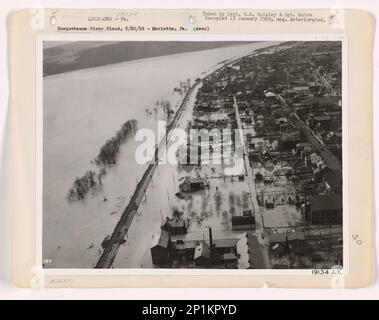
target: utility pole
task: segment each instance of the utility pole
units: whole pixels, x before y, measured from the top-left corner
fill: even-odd
[[[212,228],[210,227],[208,227],[209,231],[209,235],[210,247],[210,256],[212,259],[213,255],[213,243],[212,232]]]
[[[167,192],[168,201],[169,207],[170,209],[171,207],[171,203],[169,193],[167,189],[166,193]]]
[[[330,240],[329,238],[330,244],[330,250],[329,257],[331,258],[329,258],[331,261],[332,254],[332,250],[333,252],[332,247],[332,227],[331,222],[329,225],[330,229],[329,227],[329,232]]]

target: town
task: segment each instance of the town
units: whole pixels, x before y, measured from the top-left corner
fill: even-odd
[[[143,256],[139,266],[146,268],[206,269],[329,269],[343,266],[342,129],[342,53],[341,42],[330,41],[312,42],[285,42],[259,49],[241,57],[224,61],[213,71],[196,80],[182,91],[183,99],[177,110],[167,114],[167,125],[163,136],[148,153],[151,159],[112,235],[105,238],[102,244],[103,250],[95,268],[112,268],[121,246],[129,246],[130,240]],[[127,237],[135,217],[139,221],[146,212],[155,222],[141,223],[140,230],[152,234],[152,241],[147,248],[145,239]],[[172,153],[173,144],[176,148],[174,164],[160,161],[162,154]],[[154,192],[160,203],[149,203],[153,180],[158,180],[159,189]],[[176,130],[184,131],[186,138],[179,143],[174,137]],[[122,256],[128,257],[126,250]]]
[[[201,86],[197,93],[192,119],[188,124],[188,133],[192,129],[229,129],[233,138],[222,136],[220,148],[210,142],[209,150],[204,151],[201,141],[193,140],[188,144],[187,153],[180,152],[178,167],[180,175],[177,193],[173,195],[172,216],[163,221],[160,234],[155,235],[150,251],[153,263],[156,267],[167,268],[259,269],[327,269],[343,264],[342,202],[342,118],[341,77],[341,42],[289,42],[259,51],[226,65],[201,81]],[[238,146],[234,136],[235,128],[243,131],[243,171],[237,175],[227,175],[225,168],[233,164]],[[199,154],[198,163],[187,161],[192,148]],[[224,146],[230,146],[232,153],[224,154]],[[213,163],[205,157],[220,160]]]

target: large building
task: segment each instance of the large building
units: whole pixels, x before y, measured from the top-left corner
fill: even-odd
[[[309,202],[305,205],[305,213],[306,219],[314,224],[321,224],[342,223],[342,217],[343,203],[341,194],[328,194],[326,195],[315,195],[311,197]]]
[[[251,231],[255,229],[255,219],[252,213],[252,210],[245,210],[242,216],[233,216],[232,219],[232,230],[239,231],[243,231],[243,230],[247,231],[249,230]]]
[[[166,265],[169,261],[170,251],[170,236],[169,232],[162,230],[160,236],[159,235],[155,235],[153,239],[151,247],[151,251],[152,261],[154,265],[162,266]]]
[[[208,187],[208,185],[206,181],[202,179],[197,179],[189,177],[186,177],[184,182],[179,185],[179,188],[181,192],[188,193],[195,192],[201,190],[202,190]]]
[[[187,233],[187,228],[186,221],[181,217],[177,216],[173,218],[167,218],[165,222],[161,227],[162,230],[166,231],[171,235],[183,235]]]
[[[194,254],[194,259],[196,266],[206,266],[210,261],[211,257],[211,253],[210,246],[203,241],[196,246]]]

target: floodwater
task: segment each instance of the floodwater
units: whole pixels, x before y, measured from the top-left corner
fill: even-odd
[[[143,174],[145,167],[135,163],[134,154],[137,143],[132,138],[121,147],[117,164],[108,170],[101,190],[88,196],[84,201],[68,202],[65,197],[76,177],[81,177],[87,170],[96,168],[92,161],[106,140],[112,137],[125,121],[136,118],[139,128],[150,128],[155,130],[157,121],[166,119],[163,111],[158,108],[158,115],[153,112],[157,100],[169,100],[173,106],[177,106],[182,98],[172,90],[188,78],[193,80],[221,66],[220,62],[251,53],[256,49],[274,44],[265,42],[146,59],[83,70],[76,71],[44,78],[43,89],[44,126],[43,157],[43,259],[49,261],[45,268],[93,268],[101,252],[101,243],[113,230],[134,191],[136,183]],[[161,216],[158,212],[153,212],[154,216],[147,220],[140,232],[144,229],[148,235],[152,234]],[[117,267],[140,267],[144,252],[134,251],[133,264],[117,262]],[[161,171],[158,181],[153,182],[152,187],[159,188],[161,184],[173,184],[172,176]],[[170,200],[156,195],[157,211],[165,206],[158,203]],[[137,232],[132,232],[137,238]]]

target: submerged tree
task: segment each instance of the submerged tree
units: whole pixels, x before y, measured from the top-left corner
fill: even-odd
[[[221,192],[217,189],[215,194],[214,197],[215,205],[217,213],[218,212],[222,209],[221,208],[223,201]]]
[[[100,185],[97,179],[96,178],[96,174],[94,171],[88,170],[84,176],[80,178],[76,178],[73,185],[69,190],[67,195],[67,199],[71,201],[76,200],[81,200],[85,198],[88,192],[98,189]]]
[[[206,217],[208,216],[208,212],[206,211],[208,211],[209,199],[209,194],[205,195],[204,195],[201,200],[201,215],[202,217]]]
[[[121,129],[117,132],[115,136],[110,139],[102,146],[98,155],[95,160],[95,163],[99,165],[111,165],[116,163],[117,157],[121,146],[127,139],[131,134],[135,133],[137,122],[136,120],[129,120],[122,125]]]
[[[173,112],[171,104],[168,100],[165,100],[161,101],[161,107],[168,118],[170,117]]]
[[[179,218],[181,217],[183,213],[178,209],[180,208],[174,207],[172,211],[172,216],[175,218]]]
[[[105,166],[111,165],[116,163],[117,157],[121,146],[128,138],[132,134],[136,132],[137,122],[136,120],[129,120],[123,124],[120,130],[116,132],[115,136],[110,139],[101,147],[98,155],[94,161],[98,166],[101,166],[99,173],[89,170],[81,177],[77,177],[74,182],[73,185],[69,190],[66,196],[67,200],[72,201],[79,200],[83,200],[89,192],[98,189],[102,186],[102,179],[106,172]]]
[[[187,206],[188,214],[191,215],[191,213],[194,207],[194,202],[193,197],[191,197],[188,202]]]
[[[249,207],[249,196],[245,191],[242,196],[242,206],[244,210],[247,210]]]

